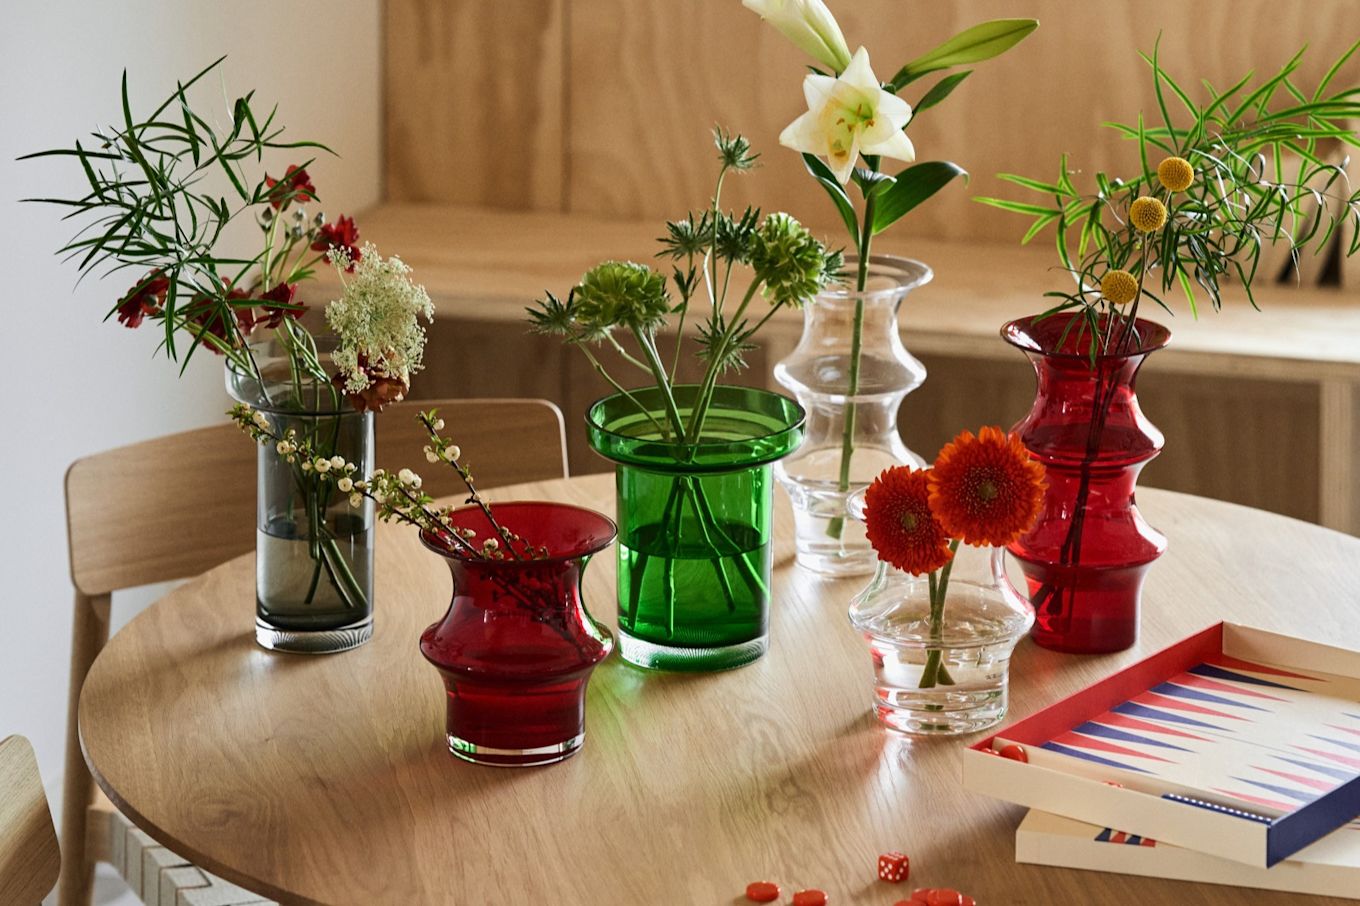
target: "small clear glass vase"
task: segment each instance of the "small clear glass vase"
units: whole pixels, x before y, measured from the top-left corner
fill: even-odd
[[[896,465],[924,466],[924,460],[905,446],[898,429],[898,412],[905,396],[925,381],[926,369],[902,344],[898,319],[899,306],[910,291],[931,281],[932,269],[918,261],[886,255],[871,255],[864,292],[842,285],[817,295],[804,309],[804,330],[796,349],[774,367],[774,378],[794,395],[807,414],[804,443],[799,450],[776,465],[775,475],[792,500],[795,521],[797,561],[800,566],[828,576],[871,575],[876,559],[862,524],[851,517],[846,504],[851,495],[867,486],[883,469]],[[859,369],[853,374],[855,323],[860,323]],[[846,259],[845,272],[855,274],[858,259],[852,255]]]
[[[330,653],[348,650],[366,642],[372,635],[373,505],[366,497],[358,507],[350,506],[350,495],[340,492],[334,476],[287,460],[271,443],[259,446],[257,475],[256,642],[266,649],[303,653]],[[225,380],[231,397],[266,414],[272,433],[286,437],[290,431],[324,458],[339,456],[356,466],[359,474],[370,474],[374,466],[373,414],[356,412],[332,383],[294,370],[280,339],[252,344],[251,352],[260,373],[248,374],[228,363]],[[328,369],[335,338],[316,338],[318,360]]]
[[[1012,650],[1034,623],[1033,608],[1007,577],[1004,549],[959,547],[952,566],[943,608],[937,614],[932,611],[928,576],[912,576],[881,561],[869,586],[850,602],[849,620],[868,640],[874,673],[873,709],[879,721],[891,729],[918,735],[955,735],[978,731],[999,723],[1007,712],[1009,667]]]

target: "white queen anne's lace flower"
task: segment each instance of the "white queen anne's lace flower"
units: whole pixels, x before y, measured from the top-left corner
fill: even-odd
[[[344,249],[332,248],[328,258],[342,272],[353,264],[353,275],[345,279],[344,293],[326,307],[326,322],[340,340],[333,357],[344,390],[360,409],[377,409],[389,401],[402,398],[413,374],[421,369],[426,334],[417,319],[433,320],[433,307],[425,288],[410,281],[411,269],[395,256],[384,260],[371,243],[364,244],[358,262],[352,262]]]

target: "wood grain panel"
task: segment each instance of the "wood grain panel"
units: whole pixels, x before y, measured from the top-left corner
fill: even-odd
[[[384,26],[385,196],[397,200],[488,204],[517,209],[558,210],[562,205],[565,158],[563,151],[565,89],[562,76],[566,0],[386,0]]]
[[[57,881],[61,858],[57,838],[34,751],[28,740],[18,735],[0,740],[0,902],[16,904],[35,903],[47,896]]]
[[[1322,503],[1329,494],[1311,463],[1320,455],[1321,419],[1316,388],[1303,384],[1201,375],[1188,376],[1164,369],[1153,355],[1138,378],[1138,396],[1143,413],[1166,435],[1166,447],[1140,474],[1139,488],[1164,488],[1229,501],[1311,521],[1320,520]],[[927,382],[905,399],[898,423],[907,444],[928,459],[959,431],[985,424],[1013,425],[1029,411],[1034,395],[1034,371],[1017,351],[1013,361],[993,361],[922,355],[929,372]],[[1333,472],[1324,472],[1328,488],[1333,487]]]
[[[1332,401],[1360,396],[1360,307],[1353,292],[1262,286],[1256,295],[1262,310],[1253,311],[1238,294],[1226,294],[1224,311],[1169,319],[1174,342],[1150,361],[1142,389],[1146,412],[1168,434],[1168,451],[1146,471],[1144,483],[1209,495],[1360,532],[1360,499],[1346,475],[1360,474],[1360,449],[1335,416],[1327,421],[1330,439],[1323,445],[1318,395],[1326,382]],[[553,400],[564,412],[572,473],[603,471],[609,466],[586,446],[582,418],[587,404],[610,390],[578,352],[527,332],[523,309],[547,288],[564,295],[587,267],[606,257],[650,261],[657,229],[651,222],[428,205],[385,205],[363,214],[365,235],[402,254],[430,293],[437,311],[427,354],[428,369],[415,381],[414,398],[514,395]],[[1039,310],[1050,281],[1047,250],[1002,243],[969,243],[889,236],[882,250],[917,256],[935,267],[935,281],[911,294],[902,307],[903,342],[932,369],[926,384],[906,400],[901,424],[909,446],[929,454],[961,427],[1016,421],[1032,402],[1033,376],[1021,355],[997,337],[1004,321]],[[770,320],[739,383],[769,386],[771,365],[790,351],[801,329],[801,315],[790,311]],[[313,298],[326,299],[333,285],[319,280]],[[1350,412],[1337,401],[1331,410]]]
[[[926,112],[909,130],[921,159],[953,159],[975,175],[970,187],[951,186],[896,228],[910,236],[1017,239],[1027,224],[1020,218],[974,204],[969,195],[1018,192],[993,178],[999,170],[1046,178],[1055,174],[1063,151],[1083,170],[1138,167],[1136,148],[1099,124],[1105,120],[1134,121],[1139,110],[1157,116],[1149,71],[1136,52],[1151,49],[1161,32],[1163,61],[1177,79],[1194,87],[1200,77],[1225,86],[1253,67],[1273,71],[1306,42],[1311,48],[1299,81],[1309,85],[1356,36],[1352,0],[1283,4],[1270,0],[1191,4],[1176,0],[1104,0],[1096,4],[1063,0],[968,0],[952,3],[904,3],[899,0],[842,0],[833,4],[851,48],[865,43],[879,78],[887,78],[897,66],[965,27],[990,18],[1021,16],[1040,19],[1040,30],[1004,57],[982,64],[945,104]],[[840,233],[839,223],[827,200],[805,175],[796,154],[777,145],[778,132],[805,108],[799,84],[808,59],[734,0],[594,0],[572,5],[569,35],[569,211],[613,216],[672,217],[702,203],[711,191],[713,158],[705,135],[715,122],[745,133],[764,154],[762,169],[733,185],[731,204],[757,202]],[[932,81],[929,77],[902,93],[913,104]],[[1360,79],[1360,60],[1352,60],[1340,80]]]
[[[255,486],[256,450],[233,424],[226,423],[105,451],[74,462],[66,475],[66,500],[69,550],[73,583],[85,595],[100,595],[115,590],[182,578],[198,573],[212,564],[254,548],[256,502],[253,494],[240,492]]]
[[[908,739],[883,730],[873,719],[870,659],[863,640],[845,621],[845,606],[864,580],[810,581],[794,569],[791,512],[777,496],[770,652],[744,669],[709,675],[644,673],[613,657],[596,670],[588,693],[585,749],[564,764],[510,772],[462,763],[449,756],[443,734],[445,699],[435,673],[414,650],[419,633],[449,604],[449,572],[403,527],[380,525],[377,544],[378,625],[371,643],[339,656],[307,658],[261,652],[251,638],[253,572],[250,557],[238,558],[180,587],[118,632],[92,670],[81,701],[80,728],[95,776],[120,809],[164,844],[214,873],[285,904],[356,906],[376,903],[735,904],[754,877],[827,889],[834,903],[881,906],[901,895],[872,880],[876,854],[895,848],[913,855],[912,886],[958,886],[985,904],[1286,905],[1300,902],[1294,895],[1016,864],[1013,834],[1024,810],[960,789],[960,741]],[[1078,658],[1021,643],[1011,664],[1013,717],[1021,718],[1221,618],[1318,639],[1355,638],[1360,631],[1360,575],[1335,566],[1360,558],[1360,540],[1258,511],[1151,489],[1139,497],[1144,513],[1171,539],[1168,553],[1149,571],[1140,641],[1129,652]],[[553,499],[612,511],[612,483],[606,475],[506,489],[506,496]],[[614,624],[614,556],[595,557],[585,575],[583,594],[597,620]]]
[[[428,464],[423,451],[429,443],[428,434],[417,417],[420,412],[435,406],[446,423],[445,435],[459,444],[463,452],[461,462],[471,470],[479,491],[529,481],[563,478],[568,475],[562,413],[554,404],[542,399],[434,399],[401,401],[386,408],[377,418],[375,428],[376,466],[393,472],[405,467],[417,471],[423,478],[422,490],[433,496],[466,495],[466,489],[455,469]]]

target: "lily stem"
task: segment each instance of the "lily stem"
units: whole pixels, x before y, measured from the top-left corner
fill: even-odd
[[[876,201],[876,195],[870,191],[865,202],[863,223],[860,233],[857,268],[855,309],[853,319],[847,393],[842,440],[842,447],[837,489],[842,495],[849,490],[857,415],[856,399],[860,388],[860,382],[864,304],[863,294],[866,287]],[[843,536],[845,517],[839,514],[828,523],[827,536],[838,539]]]

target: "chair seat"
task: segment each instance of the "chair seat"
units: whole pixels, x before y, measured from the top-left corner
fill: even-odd
[[[148,906],[278,906],[274,902],[203,871],[158,843],[119,812],[102,791],[97,789],[87,813],[87,850],[95,860],[111,863],[136,895]]]

